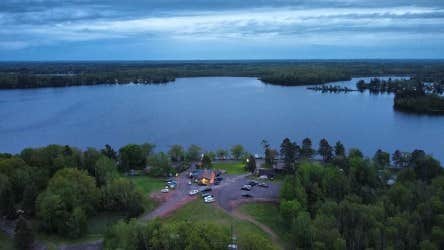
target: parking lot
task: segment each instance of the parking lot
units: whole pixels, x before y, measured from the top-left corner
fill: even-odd
[[[250,176],[244,176],[238,176],[228,177],[225,183],[214,189],[215,196],[217,200],[217,204],[221,207],[230,212],[237,204],[251,200],[252,201],[266,201],[277,200],[279,196],[280,183],[269,181],[258,181],[260,182],[264,182],[268,184],[268,187],[261,187],[258,185],[252,187],[250,191],[241,190],[241,188],[251,180]],[[247,193],[251,194],[251,197],[242,197],[242,193]]]
[[[252,179],[250,174],[236,175],[222,174],[221,176],[223,179],[219,185],[214,185],[208,186],[212,189],[209,193],[214,197],[214,202],[208,202],[210,203],[214,203],[229,212],[231,212],[235,206],[241,203],[251,201],[273,201],[278,199],[279,195],[280,183],[267,180],[258,180],[258,182],[264,182],[268,184],[268,187],[253,186],[250,191],[241,190],[241,187],[249,183]],[[142,217],[142,219],[148,220],[157,217],[165,216],[169,214],[194,199],[202,199],[202,202],[206,201],[201,195],[200,191],[207,186],[199,186],[195,183],[189,184],[190,179],[188,171],[182,173],[177,177],[173,178],[177,184],[175,189],[172,189],[162,195],[168,198],[154,210]],[[199,190],[197,194],[190,195],[191,190]],[[243,193],[249,193],[252,197],[242,197]]]

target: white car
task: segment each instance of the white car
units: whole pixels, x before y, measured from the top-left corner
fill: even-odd
[[[167,188],[161,189],[161,192],[164,193],[168,193],[169,191],[169,189]]]
[[[191,185],[193,183],[190,181],[188,181],[188,185]]]
[[[197,189],[189,191],[189,195],[191,196],[196,195],[199,191],[200,190],[195,190]]]
[[[211,203],[215,201],[216,201],[216,200],[214,196],[208,196],[204,198],[204,202],[207,203]]]

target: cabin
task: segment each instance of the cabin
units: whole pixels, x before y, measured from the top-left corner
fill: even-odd
[[[202,169],[198,175],[198,178],[197,178],[199,185],[211,185],[214,183],[216,175],[215,171],[206,169],[203,170]]]

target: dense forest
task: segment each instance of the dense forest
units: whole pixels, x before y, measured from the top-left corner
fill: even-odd
[[[281,153],[286,161],[286,177],[281,191],[280,214],[288,231],[286,237],[292,249],[444,249],[444,175],[439,162],[421,150],[416,150],[410,153],[398,151],[394,152],[391,160],[389,153],[378,149],[373,158],[365,158],[359,150],[351,149],[347,155],[343,145],[339,142],[332,146],[325,140],[320,141],[318,152],[324,160],[319,163],[307,160],[312,157],[310,152],[317,152],[311,148],[311,140],[305,139],[301,147],[287,139],[281,144]]]
[[[427,81],[433,82],[444,79],[444,62],[429,60],[369,60],[365,61],[351,60],[324,60],[316,61],[311,61],[182,61],[148,62],[143,61],[129,62],[11,62],[0,63],[0,89],[30,88],[106,84],[123,84],[128,83],[151,84],[167,83],[179,77],[224,76],[235,76],[256,77],[265,83],[288,86],[320,84],[334,81],[347,80],[354,76],[411,75]]]
[[[367,158],[357,149],[346,150],[341,142],[332,145],[325,139],[321,140],[317,149],[309,138],[305,138],[300,145],[287,138],[282,141],[279,151],[274,149],[264,140],[265,167],[281,162],[284,167],[281,173],[283,180],[280,198],[279,215],[286,233],[282,235],[290,249],[444,249],[444,176],[440,162],[420,149],[409,152],[395,151],[392,155],[379,149],[372,158]],[[87,221],[98,213],[105,211],[119,211],[124,213],[128,219],[136,217],[143,212],[148,202],[130,180],[121,176],[133,169],[143,170],[150,176],[161,177],[186,169],[179,165],[173,166],[172,162],[186,162],[199,161],[202,151],[200,147],[192,145],[186,150],[178,145],[173,145],[168,153],[156,153],[152,144],[129,144],[116,151],[108,145],[100,150],[89,148],[83,151],[74,147],[54,145],[40,148],[27,148],[17,155],[0,154],[0,211],[3,216],[10,219],[18,218],[16,234],[19,243],[25,250],[34,230],[70,238],[80,238],[87,229]],[[104,249],[212,249],[225,249],[230,240],[230,232],[216,224],[187,221],[164,223],[157,220],[144,224],[131,219],[117,223],[108,229],[104,241]],[[267,243],[253,234],[238,241],[244,249],[259,249]],[[239,144],[230,149],[234,158],[241,159],[249,156]],[[211,158],[228,156],[228,150],[218,150],[217,152],[204,154]],[[246,170],[254,172],[255,165],[251,170],[251,161],[244,161]],[[33,230],[27,221],[35,221]]]
[[[414,78],[402,80],[395,80],[393,81],[390,79],[386,81],[375,77],[374,79],[367,83],[361,80],[356,85],[358,90],[362,92],[366,90],[373,94],[388,93],[395,93],[394,102],[394,109],[399,111],[422,114],[431,114],[440,115],[444,114],[444,97],[442,96],[444,88],[444,81],[439,81],[431,83],[426,83]]]

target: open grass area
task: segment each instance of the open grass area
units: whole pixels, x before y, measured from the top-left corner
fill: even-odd
[[[0,250],[9,250],[14,249],[14,245],[13,240],[8,237],[3,231],[0,231]]]
[[[219,163],[214,163],[213,166],[216,169],[224,170],[229,174],[234,174],[232,175],[238,174],[242,174],[247,173],[244,168],[244,164],[241,162],[217,162]]]
[[[260,237],[266,240],[277,249],[278,247],[272,243],[270,236],[263,231],[255,225],[249,222],[237,219],[232,216],[221,209],[217,207],[213,204],[207,204],[203,203],[200,199],[198,199],[186,205],[182,208],[178,210],[173,214],[169,217],[165,219],[168,222],[192,221],[197,222],[209,222],[217,224],[223,226],[228,230],[230,230],[233,224],[233,228],[240,245],[243,237],[249,234],[256,234]]]
[[[144,194],[148,195],[153,192],[158,191],[164,187],[165,183],[164,179],[157,178],[146,176],[128,176],[124,177],[132,181]]]
[[[284,224],[282,219],[279,213],[279,207],[277,204],[269,203],[248,203],[240,206],[239,208],[241,212],[248,215],[252,217],[257,221],[267,226],[273,230],[276,234],[282,236],[286,234],[286,230],[283,226]]]

